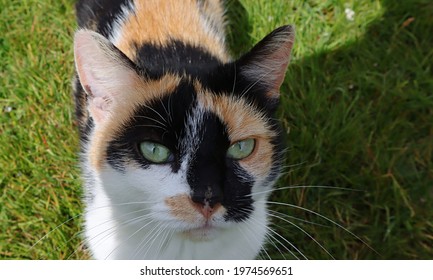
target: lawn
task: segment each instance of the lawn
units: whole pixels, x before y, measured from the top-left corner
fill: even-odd
[[[275,27],[288,23],[296,25],[297,35],[292,61],[282,88],[282,97],[279,116],[287,133],[287,157],[285,171],[269,204],[274,223],[274,236],[262,257],[324,259],[433,259],[433,2],[429,0],[299,1],[240,1],[228,0],[228,40],[234,56],[240,55]],[[82,206],[80,199],[82,193],[77,162],[78,140],[71,95],[71,79],[73,71],[72,37],[76,27],[72,0],[14,1],[0,0],[0,175],[0,259],[87,259],[80,234]]]

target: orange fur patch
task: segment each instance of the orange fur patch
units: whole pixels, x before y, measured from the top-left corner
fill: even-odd
[[[200,215],[198,211],[194,206],[192,201],[188,195],[178,195],[176,196],[167,198],[165,201],[166,205],[170,208],[170,212],[172,215],[180,220],[192,223],[197,221],[200,217]]]
[[[223,9],[220,1],[214,0],[204,3],[200,7],[196,0],[148,0],[144,1],[134,0],[135,7],[134,12],[129,15],[122,27],[117,47],[123,52],[133,61],[136,51],[134,46],[148,43],[164,46],[170,40],[178,40],[193,46],[199,46],[205,49],[226,63],[229,59],[224,42],[225,39],[223,19]]]
[[[166,205],[170,208],[170,213],[175,217],[180,220],[191,223],[194,223],[205,218],[209,218],[213,215],[217,214],[223,215],[226,211],[224,207],[220,204],[216,205],[212,210],[203,210],[201,205],[194,203],[188,195],[184,194],[183,195],[179,195],[167,198],[165,201]],[[204,213],[207,211],[209,213]]]

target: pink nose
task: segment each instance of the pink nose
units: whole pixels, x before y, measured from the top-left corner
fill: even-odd
[[[204,204],[198,203],[193,203],[194,207],[202,214],[204,218],[208,220],[216,211],[221,205],[218,203],[212,207],[207,203],[203,205]]]

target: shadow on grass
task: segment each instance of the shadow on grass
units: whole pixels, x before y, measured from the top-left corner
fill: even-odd
[[[304,223],[300,225],[338,259],[433,259],[433,192],[433,113],[432,50],[433,3],[427,0],[409,1],[382,0],[384,14],[369,26],[364,36],[349,44],[329,52],[320,53],[297,61],[290,66],[282,92],[287,92],[282,101],[284,105],[281,112],[284,124],[290,127],[288,165],[300,163],[300,167],[291,169],[282,179],[281,185],[310,185],[344,187],[359,190],[351,191],[320,189],[305,189],[275,193],[273,199],[288,202],[319,212],[340,224],[361,238],[365,243],[334,225],[311,213],[279,206],[276,210],[316,223],[327,225],[321,226]],[[230,1],[229,18],[231,22],[229,32],[232,46],[251,46],[254,42],[246,35],[250,29],[247,16],[238,1]],[[283,228],[275,228],[298,247],[309,259],[326,259],[330,256],[306,235],[291,225]],[[277,250],[270,248],[275,258],[283,257]],[[370,249],[366,244],[375,249],[378,253]],[[241,49],[234,49],[235,54]]]

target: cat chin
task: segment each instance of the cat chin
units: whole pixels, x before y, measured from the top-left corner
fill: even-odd
[[[214,226],[205,225],[203,226],[187,230],[180,232],[180,236],[185,239],[195,242],[204,242],[211,241],[215,239],[222,233],[223,229]]]

